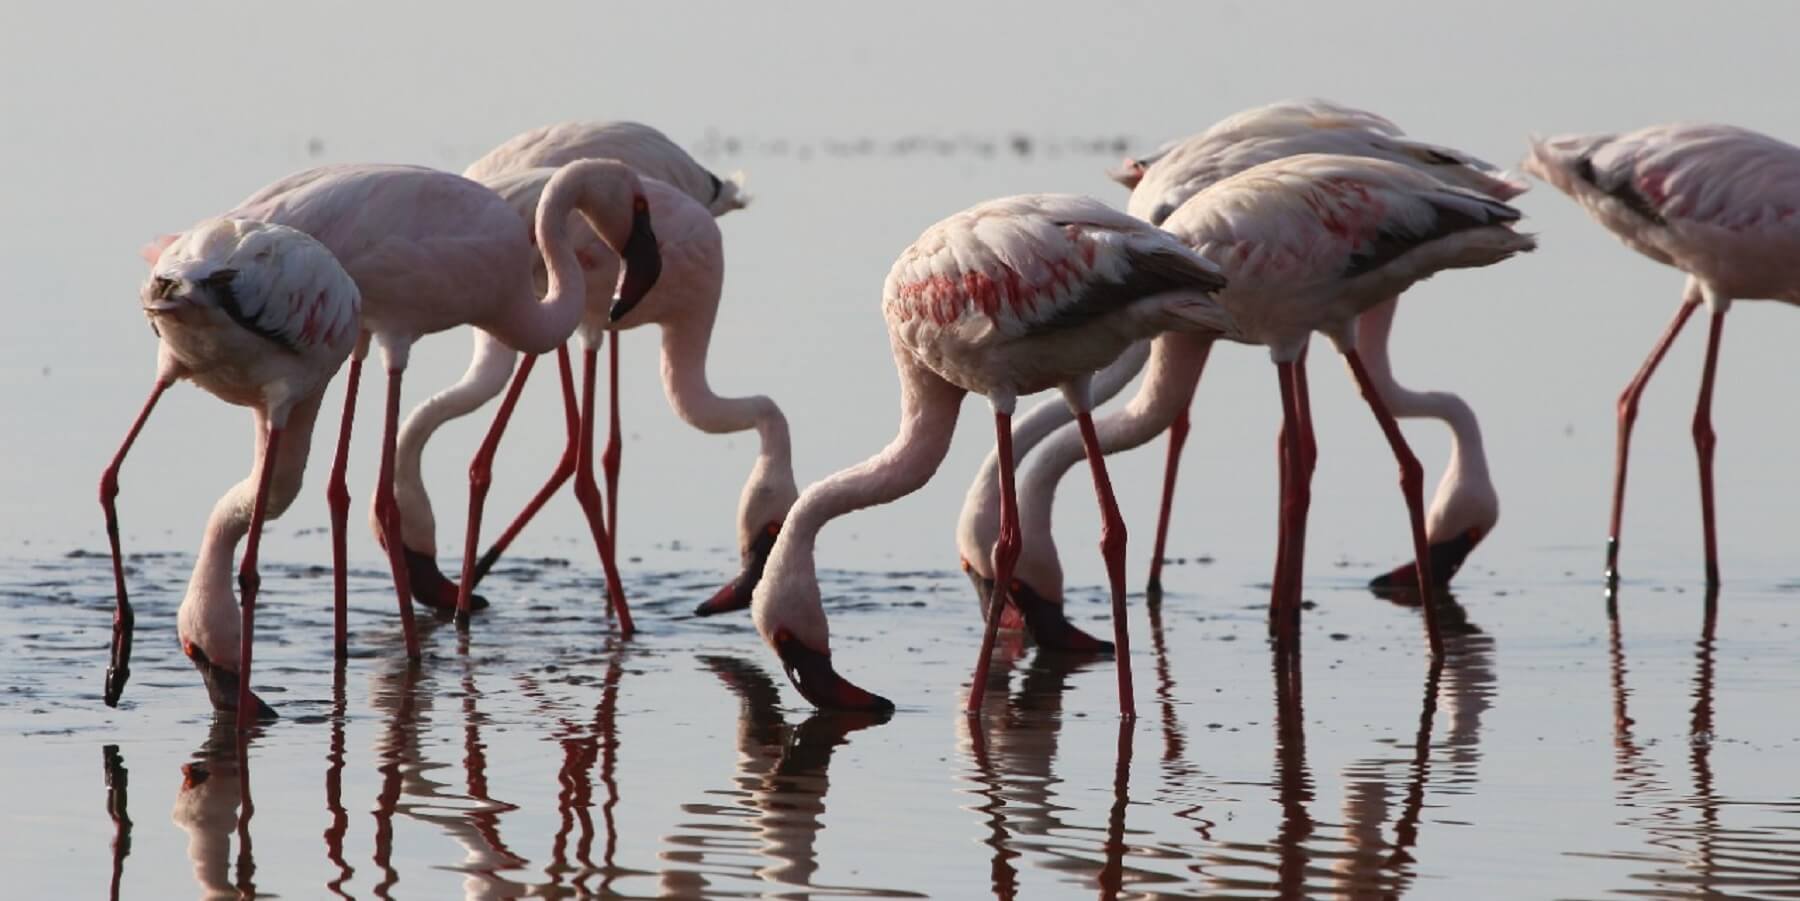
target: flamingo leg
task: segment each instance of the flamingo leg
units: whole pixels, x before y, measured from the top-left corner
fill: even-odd
[[[470,470],[470,495],[461,575],[457,599],[456,620],[459,629],[467,629],[473,596],[472,590],[475,580],[475,556],[479,541],[480,523],[486,496],[492,482],[492,465],[500,440],[537,359],[537,355],[528,355],[522,360],[494,421],[471,463]]]
[[[350,362],[344,403],[336,454],[327,487],[327,497],[330,516],[333,553],[334,631],[334,655],[339,662],[347,658],[347,536],[346,531],[350,497],[347,487],[347,462],[363,358],[355,355]]]
[[[602,563],[611,610],[619,617],[621,637],[630,638],[634,629],[618,572],[612,542],[607,532],[601,508],[601,496],[594,474],[593,445],[597,350],[591,348],[584,351],[579,442],[575,476],[575,494],[588,521],[594,542]]]
[[[1146,588],[1147,593],[1160,595],[1162,590],[1161,578],[1180,456],[1190,429],[1190,418],[1188,409],[1183,409],[1171,424],[1168,433],[1169,441],[1165,469],[1165,477],[1161,497],[1150,570]]]
[[[1298,414],[1293,387],[1295,365],[1292,361],[1276,363],[1283,414],[1283,423],[1278,436],[1278,460],[1280,491],[1276,558],[1272,582],[1270,608],[1270,634],[1276,638],[1278,649],[1289,647],[1290,635],[1289,582],[1293,574],[1290,563],[1294,514],[1297,509],[1295,494],[1300,464]]]
[[[1433,584],[1425,528],[1422,489],[1423,473],[1421,464],[1410,449],[1395,419],[1374,385],[1358,353],[1353,349],[1345,351],[1345,357],[1359,388],[1381,427],[1400,466],[1400,484],[1408,507],[1420,593],[1431,656],[1434,660],[1443,658],[1443,646],[1439,628],[1437,607],[1431,591]]]
[[[1307,373],[1307,354],[1304,348],[1294,364],[1291,388],[1296,418],[1296,427],[1293,439],[1296,465],[1290,475],[1293,480],[1292,499],[1295,509],[1290,526],[1287,562],[1291,570],[1286,583],[1290,613],[1293,619],[1293,626],[1297,631],[1302,600],[1306,534],[1310,508],[1310,488],[1315,468],[1317,454],[1311,414]]]
[[[620,370],[620,334],[616,331],[608,334],[609,356],[609,431],[607,443],[601,458],[602,469],[606,493],[606,516],[608,537],[616,546],[618,536],[617,525],[619,499],[618,484],[622,453],[619,386]]]
[[[418,661],[421,655],[413,618],[409,575],[404,556],[400,512],[394,493],[394,460],[396,448],[401,386],[404,368],[389,367],[381,462],[377,480],[375,510],[381,531],[381,541],[388,554],[395,585],[408,660]]]
[[[258,472],[258,481],[244,553],[238,576],[241,604],[241,625],[236,726],[239,733],[248,731],[261,706],[251,690],[255,608],[260,579],[257,562],[261,536],[266,516],[266,506],[282,431],[279,426],[271,424],[268,429]]]
[[[173,382],[173,378],[159,378],[102,476],[99,488],[99,497],[104,513],[115,583],[116,603],[109,665],[104,682],[104,699],[107,706],[116,707],[130,673],[129,665],[135,622],[135,617],[129,601],[124,576],[120,537],[115,502],[118,491],[118,475],[124,460],[150,414],[162,395]]]
[[[575,472],[580,434],[580,415],[570,355],[566,345],[556,350],[563,393],[567,431],[567,442],[564,452],[551,476],[487,551],[481,555],[475,567],[471,589],[486,575],[524,528]]]
[[[1709,589],[1720,584],[1715,521],[1715,501],[1713,467],[1716,438],[1711,421],[1712,399],[1725,310],[1716,310],[1712,313],[1700,391],[1693,420],[1692,429],[1699,462],[1704,544],[1706,559],[1706,583]]]
[[[1091,468],[1102,516],[1101,549],[1108,573],[1111,591],[1121,717],[1128,719],[1135,717],[1135,705],[1129,653],[1128,616],[1125,599],[1125,555],[1127,539],[1125,523],[1119,511],[1104,461],[1104,455],[1090,413],[1085,411],[1078,414],[1078,422],[1086,454]]]
[[[965,712],[971,715],[979,714],[985,696],[989,665],[1001,617],[1011,593],[1013,570],[1023,548],[1016,494],[1010,414],[996,411],[997,454],[1001,477],[1001,516],[999,533],[993,551],[994,582],[976,666],[972,678]]]
[[[1607,549],[1606,577],[1610,588],[1616,586],[1619,577],[1617,565],[1619,551],[1628,457],[1632,430],[1637,417],[1639,400],[1648,382],[1677,336],[1699,304],[1700,297],[1691,295],[1685,299],[1646,359],[1620,396],[1618,403],[1618,423],[1614,486]]]

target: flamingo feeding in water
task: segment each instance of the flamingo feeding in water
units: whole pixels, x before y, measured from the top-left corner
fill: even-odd
[[[382,459],[375,492],[374,519],[393,569],[408,657],[421,656],[412,620],[393,474],[400,385],[411,344],[421,336],[468,323],[521,352],[542,353],[563,343],[580,320],[586,295],[576,290],[582,274],[567,234],[568,211],[578,208],[608,245],[626,249],[621,303],[635,303],[653,284],[658,267],[643,188],[633,172],[616,162],[588,161],[561,169],[545,190],[544,209],[559,211],[536,222],[536,241],[549,265],[549,290],[540,300],[531,285],[533,239],[511,208],[495,192],[457,175],[411,166],[330,166],[299,172],[264,189],[222,218],[286,226],[312,237],[352,281],[361,297],[361,333],[381,346],[389,372]],[[345,523],[349,498],[345,485],[348,445],[360,360],[368,341],[359,339],[353,352],[344,414],[328,496],[332,510],[336,587],[336,649],[341,656],[346,650]],[[210,623],[236,608],[227,579],[205,578],[197,571],[222,559],[228,571],[233,536],[208,534],[216,554],[203,554],[183,606],[193,605],[195,620]],[[247,687],[254,607],[245,602],[238,677]],[[111,534],[117,528],[111,505],[119,462],[116,458],[101,481]],[[162,379],[129,435],[134,437],[165,383]],[[242,378],[228,368],[220,378],[235,386]],[[323,329],[323,323],[303,319],[301,329]],[[126,606],[122,577],[118,578],[120,607]],[[202,647],[216,667],[215,645]],[[168,247],[181,247],[188,238],[176,237]]]
[[[1243,330],[1228,338],[1267,346],[1277,366],[1284,412],[1280,532],[1271,607],[1278,638],[1291,642],[1297,628],[1306,518],[1314,453],[1302,355],[1312,331],[1324,332],[1341,351],[1397,458],[1411,522],[1420,596],[1429,598],[1431,554],[1426,546],[1420,470],[1362,356],[1357,319],[1413,284],[1443,269],[1487,266],[1535,246],[1531,238],[1511,230],[1520,213],[1486,194],[1449,185],[1408,166],[1371,158],[1309,154],[1280,159],[1231,176],[1187,200],[1163,226],[1223,269],[1231,284],[1217,299]],[[1140,445],[1171,424],[1188,403],[1211,344],[1206,336],[1168,334],[1155,339],[1145,384],[1129,406],[1098,421],[1099,445],[1108,453]],[[1072,434],[1065,429],[1041,446],[1022,480],[1019,501],[1026,554],[1020,559],[1019,580],[1046,597],[1061,598],[1061,577],[1050,529],[1054,488],[1068,465]],[[1432,654],[1442,652],[1431,604],[1424,605]]]
[[[1109,175],[1132,188],[1129,212],[1160,225],[1179,204],[1219,180],[1258,164],[1298,154],[1323,152],[1388,160],[1412,167],[1445,181],[1507,201],[1525,188],[1486,163],[1455,150],[1408,139],[1393,122],[1374,114],[1320,100],[1290,100],[1248,110],[1227,118],[1200,135],[1167,143],[1148,157],[1128,161]],[[1498,517],[1498,499],[1489,475],[1478,424],[1470,407],[1453,393],[1410,391],[1397,384],[1390,370],[1387,342],[1398,297],[1381,302],[1358,319],[1357,344],[1376,389],[1397,417],[1430,416],[1445,420],[1453,432],[1452,456],[1426,518],[1433,581],[1446,584],[1478,541],[1492,529]],[[1180,367],[1183,373],[1167,372],[1152,376],[1132,404],[1139,444],[1167,429],[1170,441],[1148,589],[1159,592],[1179,455],[1189,428],[1187,407],[1199,378],[1207,349],[1196,344],[1186,358],[1171,345],[1155,355],[1159,365]],[[993,457],[988,458],[967,496],[958,535],[964,563],[982,596],[992,577],[982,558],[969,549],[989,546],[995,538],[998,503]],[[1057,610],[1062,605],[1060,570],[1051,547],[1027,542],[1011,597],[1022,609]],[[1015,436],[1015,457],[1023,459],[1032,447],[1070,419],[1065,407],[1046,403],[1021,420]],[[1141,370],[1149,352],[1123,357],[1097,377],[1095,385],[1121,386]],[[1374,588],[1417,585],[1416,565],[1409,563],[1374,579]],[[1058,617],[1040,614],[1040,620],[1055,623]]]
[[[1133,188],[1127,210],[1159,225],[1187,198],[1223,178],[1257,164],[1300,153],[1325,153],[1382,159],[1414,167],[1440,180],[1507,202],[1528,187],[1492,165],[1454,149],[1409,139],[1396,124],[1377,114],[1317,99],[1283,101],[1234,114],[1202,133],[1159,151],[1127,186]],[[1459,397],[1449,392],[1415,392],[1402,387],[1392,375],[1387,342],[1398,301],[1397,296],[1380,303],[1363,316],[1358,331],[1359,347],[1376,388],[1397,418],[1426,417],[1443,420],[1452,432],[1451,456],[1426,519],[1434,582],[1446,586],[1478,543],[1491,532],[1498,520],[1498,496],[1490,478],[1478,422],[1471,407]],[[1190,425],[1185,407],[1169,429],[1170,443],[1149,580],[1150,589],[1159,591],[1180,452]],[[1416,583],[1415,564],[1409,562],[1371,580],[1373,589],[1396,589]]]
[[[104,700],[115,707],[128,679],[134,618],[126,592],[115,503],[121,464],[162,393],[178,379],[188,379],[226,402],[251,408],[257,425],[256,460],[252,473],[221,497],[209,519],[192,578],[178,612],[178,634],[184,652],[199,670],[216,709],[237,711],[239,728],[247,728],[253,716],[273,714],[249,689],[252,623],[259,585],[258,552],[264,521],[282,514],[297,495],[324,389],[359,340],[361,303],[357,286],[326,247],[300,231],[282,225],[228,218],[207,221],[159,248],[141,294],[143,308],[160,340],[155,386],[101,479],[100,493],[112,555],[117,604]],[[243,598],[241,611],[230,602],[232,558],[238,541],[249,536],[238,579]]]
[[[606,332],[655,323],[663,328],[664,387],[672,407],[683,420],[707,433],[725,433],[756,429],[762,448],[742,494],[738,511],[738,538],[744,553],[744,571],[707,603],[748,598],[776,532],[796,497],[787,420],[775,402],[764,396],[720,397],[707,382],[706,359],[722,289],[724,266],[721,232],[707,210],[672,186],[645,177],[641,182],[656,229],[652,239],[663,265],[656,284],[637,304],[613,303],[620,261],[590,230],[572,222],[573,246],[586,280],[588,308],[579,332],[586,347],[581,405],[569,410],[577,495],[589,520],[606,575],[609,597],[625,634],[633,629],[616,565],[616,532],[600,523],[600,498],[593,470],[595,352]],[[405,534],[430,540],[433,525],[417,463],[422,446],[439,424],[496,394],[513,368],[514,353],[478,337],[477,356],[461,382],[423,404],[408,421],[400,443],[412,499]],[[530,368],[530,358],[521,365],[471,469],[471,491],[459,615],[466,615],[475,578],[480,516],[496,448]],[[557,169],[538,168],[492,178],[488,183],[524,217],[536,216],[544,189]],[[540,497],[556,488],[567,474],[561,466]]]
[[[1710,327],[1692,430],[1698,456],[1707,585],[1719,584],[1713,469],[1716,436],[1711,423],[1711,402],[1724,317],[1735,299],[1772,299],[1800,305],[1800,147],[1739,127],[1709,124],[1670,124],[1629,133],[1568,136],[1533,141],[1524,168],[1578,201],[1588,213],[1635,251],[1688,274],[1687,286],[1676,314],[1618,400],[1617,448],[1606,567],[1609,587],[1617,587],[1619,542],[1630,439],[1641,393],[1676,337],[1702,300],[1710,311]]]
[[[851,511],[897,499],[925,485],[946,455],[964,393],[985,394],[994,408],[1002,503],[1000,538],[994,547],[995,589],[967,705],[977,711],[1019,541],[1013,486],[1011,419],[1017,396],[1058,387],[1075,412],[1088,446],[1104,524],[1101,543],[1111,581],[1121,713],[1134,716],[1123,580],[1124,529],[1092,428],[1089,378],[1137,340],[1172,329],[1218,335],[1233,327],[1210,295],[1225,284],[1216,267],[1159,229],[1089,198],[1064,195],[1027,195],[984,202],[933,225],[897,259],[884,284],[883,311],[901,384],[901,424],[898,436],[877,456],[810,485],[793,507],[753,596],[753,620],[803,696],[820,708],[890,709],[892,704],[845,681],[833,668],[814,561],[815,536],[827,521]]]
[[[656,128],[633,122],[569,122],[533,129],[506,141],[465,169],[464,176],[507,194],[529,224],[536,209],[517,204],[526,194],[534,205],[543,179],[520,181],[534,170],[565,165],[583,159],[615,159],[641,175],[667,184],[719,216],[747,205],[740,174],[722,181]],[[469,609],[487,603],[477,595],[462,601],[458,585],[446,579],[436,561],[435,525],[419,469],[424,444],[442,423],[472,412],[500,392],[513,365],[512,355],[478,335],[472,364],[461,381],[415,408],[400,431],[397,490],[409,545],[406,550],[415,596],[440,609],[456,606],[464,623]],[[474,565],[469,587],[480,581],[544,504],[580,467],[576,495],[591,521],[598,521],[602,504],[597,486],[583,486],[592,480],[592,458],[581,464],[582,428],[567,346],[557,350],[570,429],[566,449],[548,481]],[[578,257],[589,274],[589,325],[581,329],[586,377],[591,383],[614,286],[605,276],[617,274],[617,261],[603,245],[581,241],[577,225]],[[611,545],[617,536],[618,484],[622,450],[619,410],[619,344],[615,339],[610,349],[610,390],[609,439],[600,456],[605,490],[605,529],[609,539],[599,551],[607,573],[616,572]],[[740,532],[744,574],[719,593],[719,597],[739,597],[743,607],[786,507],[782,506],[767,520]],[[608,590],[615,610],[625,606],[624,594],[610,574]],[[525,378],[534,360],[522,365],[519,379]],[[628,614],[621,622],[622,631],[631,631]],[[592,421],[584,427],[591,445]],[[471,471],[485,481],[490,474]]]

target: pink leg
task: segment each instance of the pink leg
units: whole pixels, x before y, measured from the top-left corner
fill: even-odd
[[[493,423],[470,466],[470,496],[461,577],[458,593],[456,621],[459,628],[467,629],[474,582],[475,554],[478,546],[481,515],[492,478],[491,468],[498,445],[528,377],[537,359],[537,355],[527,355],[521,362]]]
[[[1290,597],[1288,603],[1293,620],[1292,627],[1297,631],[1302,601],[1306,535],[1310,506],[1310,487],[1316,463],[1316,447],[1311,416],[1305,350],[1294,364],[1292,390],[1296,417],[1295,448],[1297,466],[1290,476],[1293,480],[1292,499],[1295,509],[1290,527],[1287,562],[1291,570],[1286,584]]]
[[[1288,607],[1293,570],[1291,562],[1298,475],[1303,467],[1300,457],[1298,415],[1294,389],[1294,362],[1277,362],[1276,366],[1283,413],[1283,423],[1278,438],[1280,492],[1276,562],[1272,581],[1270,615],[1270,632],[1277,640],[1277,648],[1289,647],[1291,618]]]
[[[626,601],[613,550],[613,544],[607,532],[602,513],[600,492],[595,479],[593,466],[594,400],[596,377],[597,351],[590,349],[584,353],[580,432],[575,479],[575,494],[587,518],[595,545],[601,559],[611,609],[619,618],[621,637],[629,638],[635,631]]]
[[[1134,693],[1130,669],[1128,618],[1125,599],[1125,571],[1126,529],[1105,466],[1103,453],[1090,413],[1085,412],[1078,414],[1078,423],[1093,477],[1102,515],[1101,549],[1108,573],[1112,596],[1112,605],[1121,715],[1127,719],[1135,717]]]
[[[255,602],[260,586],[260,578],[257,567],[258,552],[266,514],[266,505],[282,429],[271,424],[268,430],[259,471],[257,488],[243,557],[238,576],[241,605],[241,623],[238,696],[236,726],[240,733],[247,731],[255,719],[260,705],[251,690]]]
[[[1618,578],[1617,562],[1619,550],[1630,438],[1637,414],[1640,396],[1671,345],[1698,305],[1699,297],[1686,298],[1646,359],[1620,396],[1618,403],[1618,423],[1614,486],[1607,551],[1606,577],[1610,585],[1616,585]]]
[[[1716,438],[1711,422],[1711,410],[1716,368],[1725,312],[1720,309],[1712,313],[1700,391],[1696,407],[1692,428],[1699,461],[1704,543],[1706,559],[1706,584],[1710,589],[1720,584],[1715,522],[1715,499],[1713,475],[1713,463]]]
[[[608,333],[610,380],[609,437],[601,459],[606,495],[607,532],[610,540],[616,544],[618,537],[617,524],[619,500],[618,485],[622,453],[619,390],[620,364],[620,332]]]
[[[352,358],[350,365],[336,455],[327,488],[333,548],[334,628],[334,654],[339,661],[347,657],[347,541],[346,530],[350,497],[347,487],[347,461],[363,359]]]
[[[400,514],[394,493],[394,462],[403,369],[389,368],[381,463],[377,479],[376,515],[381,527],[381,540],[388,554],[396,588],[407,655],[410,660],[418,661],[421,654],[414,624],[408,571],[404,556]]]
[[[566,346],[557,348],[557,356],[565,406],[565,412],[568,440],[563,454],[549,479],[477,563],[471,588],[482,579],[536,514],[573,474],[576,466],[580,431],[580,415],[569,352]]]
[[[1358,353],[1352,349],[1344,355],[1363,395],[1377,419],[1400,466],[1400,483],[1409,511],[1421,602],[1425,615],[1430,653],[1434,659],[1442,659],[1443,648],[1438,621],[1437,607],[1432,592],[1429,551],[1425,534],[1422,488],[1423,473],[1421,465],[1407,444],[1396,421],[1375,387]]]
[[[1183,409],[1171,424],[1168,432],[1169,440],[1165,470],[1165,477],[1154,544],[1151,567],[1146,592],[1160,595],[1162,588],[1160,576],[1165,555],[1167,535],[1171,516],[1177,474],[1181,452],[1190,429],[1189,410]]]
[[[972,678],[965,712],[971,715],[979,714],[985,695],[989,665],[1002,613],[1006,609],[1014,568],[1022,548],[1015,484],[1010,414],[996,412],[997,453],[1001,476],[1001,517],[999,534],[993,550],[994,584],[977,662]]]
[[[116,603],[111,650],[111,657],[104,684],[104,700],[107,705],[116,707],[130,673],[129,665],[135,621],[134,613],[129,602],[124,576],[120,538],[115,502],[118,491],[118,474],[125,458],[160,397],[172,383],[172,379],[158,379],[121,445],[102,475],[99,490],[111,552],[116,596]]]

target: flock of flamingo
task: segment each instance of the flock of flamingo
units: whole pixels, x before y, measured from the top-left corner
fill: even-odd
[[[150,244],[141,305],[161,343],[154,387],[100,481],[118,602],[104,700],[116,706],[128,677],[133,625],[115,507],[121,465],[163,391],[182,378],[254,413],[256,465],[213,509],[178,616],[178,636],[218,710],[235,714],[239,730],[274,713],[250,690],[260,532],[297,494],[326,387],[349,359],[342,419],[330,481],[337,654],[346,654],[347,453],[361,368],[373,338],[388,369],[382,445],[371,520],[390,562],[408,656],[419,658],[413,602],[466,624],[488,601],[472,590],[530,519],[571,478],[602,566],[607,597],[623,637],[634,629],[614,544],[620,459],[618,335],[611,338],[609,435],[595,468],[597,357],[609,334],[653,323],[662,328],[664,391],[679,417],[709,434],[756,429],[761,445],[736,512],[743,571],[698,608],[702,615],[746,609],[799,692],[817,708],[890,711],[893,705],[837,673],[813,557],[817,534],[833,518],[918,491],[945,459],[964,394],[984,394],[995,413],[995,447],[968,493],[956,539],[987,621],[973,683],[982,686],[998,629],[1021,628],[1043,649],[1114,655],[1121,715],[1135,715],[1125,610],[1125,532],[1104,455],[1171,436],[1149,587],[1156,593],[1191,397],[1216,340],[1266,346],[1278,373],[1280,506],[1269,624],[1277,648],[1297,646],[1310,485],[1316,458],[1304,361],[1314,331],[1333,341],[1394,452],[1409,518],[1414,560],[1374,581],[1432,598],[1496,524],[1499,510],[1474,411],[1455,394],[1406,390],[1391,374],[1386,344],[1400,293],[1442,270],[1487,267],[1536,247],[1511,201],[1528,185],[1471,155],[1415,140],[1376,114],[1309,99],[1247,110],[1108,173],[1131,191],[1125,212],[1086,196],[1041,193],[990,200],[944,218],[899,254],[883,286],[882,309],[901,386],[900,433],[877,455],[797,491],[787,419],[772,399],[716,395],[705,370],[724,277],[718,216],[747,205],[740,178],[719,179],[656,129],[633,123],[571,123],[530,131],[503,144],[458,175],[419,167],[335,164],[281,178],[224,214]],[[1713,507],[1711,397],[1724,317],[1733,299],[1800,300],[1800,148],[1737,127],[1681,124],[1533,141],[1522,168],[1575,200],[1630,247],[1689,276],[1675,317],[1621,397],[1606,574],[1615,582],[1630,436],[1641,392],[1677,334],[1703,300],[1712,320],[1693,430],[1699,456],[1707,584],[1719,582]],[[538,355],[557,351],[569,444],[544,487],[485,553],[479,532],[496,449]],[[1054,490],[1063,473],[1085,455],[1098,499],[1114,626],[1111,643],[1087,634],[1064,617],[1062,576],[1050,527]],[[470,500],[458,580],[443,574],[420,456],[436,429],[504,395],[470,468]],[[400,420],[400,384],[415,340],[467,324],[475,339],[469,371]],[[1452,429],[1451,461],[1428,510],[1419,465],[1395,417],[1435,417]],[[1145,370],[1137,396],[1108,416],[1091,412]],[[1063,395],[1013,419],[1018,397],[1053,388]],[[1444,653],[1433,603],[1422,604],[1430,655]],[[567,343],[578,336],[583,357],[579,393]]]

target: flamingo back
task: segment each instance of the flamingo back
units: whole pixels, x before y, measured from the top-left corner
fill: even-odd
[[[747,206],[750,198],[742,192],[744,176],[737,172],[728,179],[719,178],[658,129],[637,122],[568,122],[537,128],[514,137],[473,163],[464,173],[466,177],[486,183],[503,174],[541,167],[558,167],[582,158],[615,158],[644,176],[670,184],[717,216]]]

